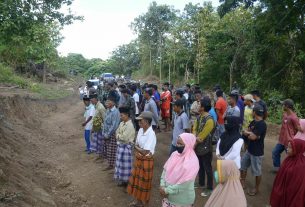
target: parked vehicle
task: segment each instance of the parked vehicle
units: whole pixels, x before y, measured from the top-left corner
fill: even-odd
[[[100,76],[100,80],[104,82],[114,82],[115,81],[115,77],[111,74],[113,73],[104,73]]]

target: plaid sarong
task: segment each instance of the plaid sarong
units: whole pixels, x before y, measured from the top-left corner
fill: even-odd
[[[114,175],[114,179],[124,182],[128,182],[129,178],[131,174],[132,164],[132,157],[133,159],[132,152],[132,145],[128,144],[119,144],[117,148],[116,157],[115,171]]]
[[[152,156],[143,156],[137,153],[136,153],[134,165],[131,176],[130,176],[128,185],[127,190],[128,193],[136,199],[141,201],[144,203],[148,203],[150,198],[150,193],[152,185],[153,171],[154,160]]]
[[[115,135],[111,135],[110,138],[111,139],[105,140],[105,147],[104,147],[106,155],[106,159],[108,160],[108,164],[111,166],[114,166],[115,164],[116,159],[117,143]]]
[[[100,155],[104,155],[105,154],[104,149],[104,141],[102,133],[102,131],[98,131],[100,132],[94,132],[92,138],[90,149],[91,151],[95,152]]]

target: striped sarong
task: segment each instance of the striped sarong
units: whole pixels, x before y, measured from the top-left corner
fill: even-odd
[[[129,178],[131,174],[133,156],[132,155],[132,145],[130,144],[119,144],[117,148],[116,157],[115,168],[114,179],[124,182],[128,182]]]
[[[109,166],[113,166],[114,167],[116,159],[117,143],[115,135],[112,135],[111,134],[110,139],[105,140],[105,144],[104,151],[105,149],[106,158],[108,162]]]
[[[104,141],[102,133],[102,131],[98,131],[100,132],[94,132],[92,138],[90,149],[92,151],[100,155],[104,155],[105,154],[104,149]]]
[[[134,166],[132,173],[129,179],[128,187],[127,188],[127,192],[136,199],[141,201],[144,203],[148,203],[150,199],[150,193],[152,185],[153,172],[154,160],[152,156],[143,156],[137,153],[136,153],[135,157]]]

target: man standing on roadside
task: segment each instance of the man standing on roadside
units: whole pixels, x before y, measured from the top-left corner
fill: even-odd
[[[105,144],[104,149],[106,154],[106,158],[108,161],[108,167],[103,170],[110,170],[114,168],[116,156],[117,146],[117,142],[116,138],[115,133],[120,123],[120,113],[118,109],[117,109],[115,105],[115,101],[113,97],[109,97],[106,102],[107,111],[106,112],[105,120],[103,128],[103,137],[105,141]]]
[[[170,131],[171,126],[170,121],[170,105],[172,97],[171,96],[171,92],[169,90],[169,83],[164,83],[163,86],[163,92],[161,94],[161,115],[163,119],[165,122],[165,131]]]
[[[268,116],[268,111],[266,103],[261,99],[261,96],[260,91],[256,90],[252,90],[254,91],[251,91],[251,93],[255,101],[255,105],[259,104],[260,105],[263,107],[264,111],[264,120],[266,120]]]
[[[297,116],[294,111],[294,104],[293,100],[289,99],[287,99],[282,102],[283,108],[284,114],[283,112],[282,124],[279,137],[279,141],[274,148],[272,152],[273,166],[274,167],[272,171],[272,172],[276,173],[279,169],[281,162],[281,153],[285,150],[287,150],[288,144],[289,141],[293,139],[295,135],[298,131],[303,132],[303,131],[299,123],[299,120]]]
[[[101,159],[104,155],[103,146],[103,137],[102,132],[105,116],[106,110],[103,105],[98,99],[98,97],[97,93],[93,92],[93,93],[89,95],[90,100],[92,104],[95,108],[95,116],[94,114],[92,121],[92,134],[93,132],[92,141],[90,147],[90,151],[96,152],[99,155],[97,159]]]
[[[148,111],[152,113],[152,123],[151,123],[153,130],[156,130],[158,125],[159,118],[158,113],[157,106],[155,102],[152,97],[153,93],[152,89],[150,88],[146,88],[144,94],[145,102],[144,111]]]
[[[184,112],[183,107],[184,102],[180,99],[181,100],[176,100],[173,104],[173,110],[174,110],[176,114],[175,118],[173,122],[174,122],[171,148],[170,153],[171,154],[175,151],[177,150],[176,146],[179,135],[186,132],[187,133],[191,132],[190,131],[189,123],[189,119],[186,113]]]
[[[259,191],[259,187],[261,182],[262,174],[262,164],[264,152],[264,141],[267,129],[267,126],[263,118],[264,114],[264,110],[262,106],[258,104],[253,109],[254,120],[250,124],[248,129],[243,131],[244,139],[248,140],[248,146],[247,150],[243,155],[241,161],[241,169],[240,167],[241,175],[240,180],[244,189],[245,187],[245,181],[247,174],[247,169],[251,166],[251,171],[253,176],[255,176],[256,183],[255,185],[255,189],[248,191],[249,196],[255,196]]]
[[[217,115],[217,125],[219,137],[220,137],[221,134],[225,132],[224,123],[224,113],[226,112],[227,108],[227,103],[223,97],[223,91],[219,89],[216,92],[217,100],[215,106],[216,111]]]

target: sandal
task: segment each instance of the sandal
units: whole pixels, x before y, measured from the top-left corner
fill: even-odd
[[[254,190],[248,190],[247,194],[250,196],[253,196],[257,195],[258,191]]]

